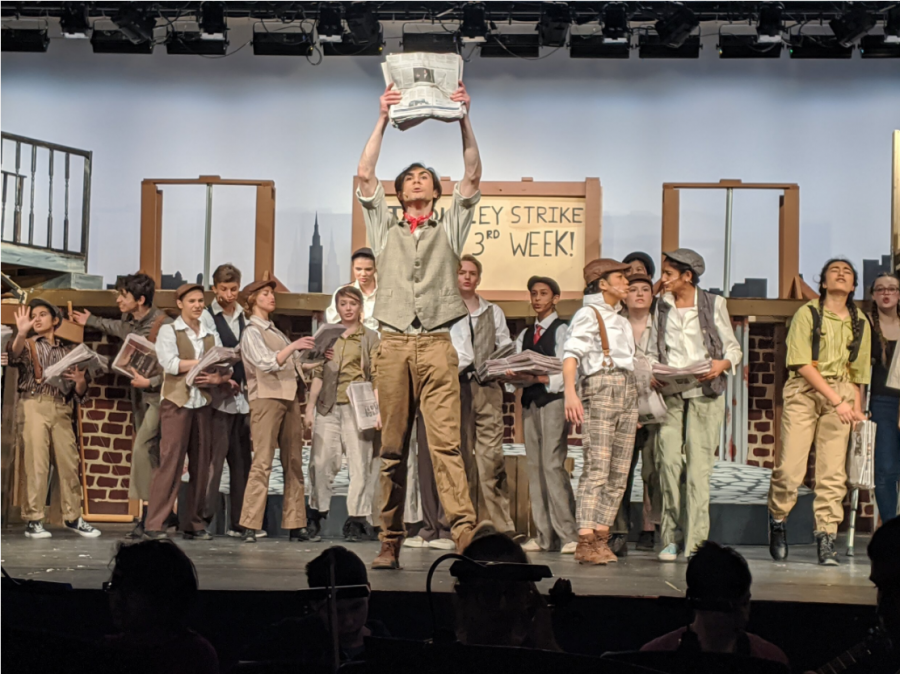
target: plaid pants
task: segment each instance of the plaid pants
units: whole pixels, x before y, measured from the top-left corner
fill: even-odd
[[[613,524],[628,481],[637,423],[637,392],[633,373],[619,370],[600,372],[586,378],[582,384],[582,401],[584,409],[583,438],[583,471],[578,484],[576,518],[579,529],[595,530],[600,526],[608,527]]]

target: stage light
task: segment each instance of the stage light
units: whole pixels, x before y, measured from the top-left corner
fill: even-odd
[[[887,12],[884,28],[884,33],[888,42],[900,41],[900,4],[896,5]]]
[[[658,35],[649,34],[645,35],[640,35],[638,41],[638,48],[639,57],[651,59],[658,58],[676,58],[680,59],[691,58],[699,58],[699,54],[701,46],[699,36],[692,36],[685,39],[680,47],[672,47],[663,42]]]
[[[404,52],[456,53],[460,52],[457,39],[459,33],[442,32],[403,32],[402,45]]]
[[[154,43],[150,40],[135,43],[126,37],[118,30],[101,30],[93,29],[91,37],[91,42],[94,53],[123,54],[149,54],[153,53]]]
[[[609,40],[620,40],[626,37],[630,34],[627,15],[627,8],[623,3],[615,2],[607,5],[603,12],[602,21],[603,25],[602,32],[603,36]]]
[[[87,5],[83,3],[65,3],[60,18],[60,26],[64,37],[72,39],[86,39],[91,30],[91,26],[88,19],[88,14]]]
[[[460,27],[460,33],[464,42],[485,42],[488,31],[488,26],[486,20],[486,11],[484,5],[480,3],[475,3],[471,4],[466,4],[463,8],[463,18]]]
[[[782,14],[783,8],[782,4],[778,2],[765,3],[760,7],[757,34],[760,42],[778,42],[782,41],[783,23]]]
[[[630,57],[630,41],[626,38],[611,40],[605,38],[602,34],[588,35],[580,35],[572,34],[570,38],[570,58],[603,58],[626,59]]]
[[[221,56],[227,53],[228,42],[222,33],[220,39],[210,39],[210,35],[196,31],[187,31],[177,32],[173,31],[166,43],[167,53],[171,55],[200,55]]]
[[[874,16],[862,8],[854,8],[837,18],[832,19],[829,23],[837,43],[843,47],[851,47],[860,41],[863,36],[875,26],[876,20]]]
[[[491,34],[481,46],[480,55],[486,58],[507,58],[511,57],[530,58],[537,58],[540,54],[539,35],[521,34],[512,34]]]
[[[316,27],[316,32],[321,43],[332,42],[342,42],[343,28],[341,12],[341,7],[339,3],[321,3],[319,6],[319,15]]]
[[[745,35],[721,34],[719,37],[718,50],[720,58],[727,59],[774,58],[780,58],[783,45],[780,41],[772,42],[763,42],[755,35]]]
[[[367,2],[360,5],[356,4],[352,4],[347,15],[347,23],[350,36],[350,41],[357,46],[367,45],[371,42],[377,42],[381,35],[381,26],[371,9],[365,6]]]
[[[804,59],[849,59],[852,55],[853,47],[842,46],[826,36],[824,41],[820,35],[813,39],[808,36],[798,35],[791,40],[789,47],[789,58]]]
[[[48,29],[17,29],[4,27],[0,39],[0,49],[4,52],[46,52],[49,44]]]
[[[141,42],[152,41],[156,21],[154,17],[143,13],[136,7],[125,5],[113,16],[112,20],[127,39],[136,44]]]
[[[217,41],[224,41],[227,26],[225,14],[225,2],[202,2],[200,5],[200,13],[198,21],[201,32],[201,39]]]
[[[900,40],[890,41],[887,36],[877,35],[867,35],[862,38],[859,45],[859,49],[861,58],[900,58]]]
[[[541,46],[549,47],[561,47],[565,45],[567,35],[571,22],[571,11],[566,3],[542,3],[541,17],[537,28]]]
[[[699,26],[699,21],[693,12],[684,5],[678,4],[674,10],[667,16],[657,21],[655,27],[660,43],[665,46],[675,48],[681,47],[689,37],[693,30]]]
[[[252,43],[254,56],[307,56],[312,54],[314,46],[312,34],[298,31],[288,32],[283,31],[271,32],[263,30],[258,30],[253,33]]]

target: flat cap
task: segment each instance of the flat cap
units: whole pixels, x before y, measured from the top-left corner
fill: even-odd
[[[274,290],[277,284],[274,279],[263,279],[254,281],[248,284],[241,290],[241,294],[246,297],[266,287],[270,287]]]
[[[705,263],[703,258],[700,254],[693,250],[685,248],[680,248],[670,252],[664,252],[665,257],[690,267],[697,276],[701,276],[705,271]]]
[[[561,295],[561,291],[558,283],[553,278],[534,275],[527,280],[527,290],[530,292],[535,284],[542,283],[549,287],[554,295]]]
[[[354,252],[351,257],[351,261],[352,261],[359,257],[363,257],[368,258],[374,261],[375,257],[374,253],[371,248],[367,247],[362,247]]]
[[[649,254],[640,251],[636,251],[629,254],[623,258],[623,263],[630,264],[635,261],[640,261],[644,266],[651,279],[655,274],[655,263]]]
[[[608,258],[601,258],[592,261],[585,266],[583,271],[584,281],[586,285],[607,274],[618,271],[624,272],[628,270],[630,266],[616,260]]]
[[[181,300],[185,295],[194,290],[199,290],[204,293],[204,289],[202,285],[197,283],[185,283],[178,287],[175,292],[175,297],[176,301]]]
[[[29,308],[33,309],[39,306],[42,306],[46,308],[54,319],[61,319],[62,315],[59,308],[46,300],[39,298],[34,298],[29,303]]]
[[[627,276],[629,284],[632,284],[640,282],[646,283],[652,287],[653,286],[653,282],[650,276],[645,274],[638,273]]]

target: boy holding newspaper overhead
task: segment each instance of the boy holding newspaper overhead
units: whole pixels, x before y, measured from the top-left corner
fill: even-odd
[[[335,303],[344,331],[331,348],[333,355],[313,369],[310,393],[306,408],[306,425],[314,427],[309,470],[310,515],[317,523],[326,517],[330,508],[334,479],[341,467],[342,455],[347,455],[350,482],[347,499],[348,519],[344,526],[344,536],[350,540],[374,540],[375,532],[372,526],[373,502],[379,466],[374,450],[375,432],[381,425],[377,417],[373,428],[366,428],[365,410],[358,409],[363,402],[350,393],[361,384],[372,390],[376,381],[375,363],[380,341],[378,333],[361,324],[364,301],[362,293],[354,286],[344,286],[335,293]]]
[[[60,387],[49,384],[44,377],[45,371],[62,361],[74,348],[70,345],[61,343],[54,333],[62,319],[59,308],[43,300],[34,298],[27,307],[20,307],[15,315],[18,331],[9,348],[11,364],[19,367],[18,387],[17,426],[20,444],[24,453],[25,495],[21,510],[22,519],[26,522],[25,537],[36,539],[52,537],[43,525],[51,452],[51,446],[58,474],[65,527],[84,537],[98,537],[100,532],[82,519],[82,486],[79,477],[79,453],[73,427],[73,398],[83,402],[87,389],[85,371],[76,366],[62,373]],[[28,337],[32,329],[36,336]]]

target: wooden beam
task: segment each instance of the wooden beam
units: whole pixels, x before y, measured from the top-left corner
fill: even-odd
[[[679,246],[680,198],[678,189],[664,183],[663,190],[662,213],[662,238],[661,243],[662,245],[661,252],[676,250]]]
[[[891,245],[893,269],[895,273],[900,272],[900,130],[893,131],[893,144],[892,157],[893,161],[892,176],[891,226]]]
[[[779,283],[779,299],[790,299],[793,285],[800,272],[799,265],[800,229],[799,218],[800,206],[799,187],[785,190],[779,201],[778,265]]]
[[[601,257],[602,241],[602,189],[598,178],[587,178],[584,183],[585,189],[585,264]]]
[[[266,271],[274,278],[275,252],[275,190],[274,183],[257,185],[256,197],[255,263],[254,268],[254,280],[263,279]]]
[[[744,189],[767,190],[785,190],[798,188],[798,185],[794,183],[744,183],[740,180],[723,179],[716,183],[663,183],[663,188],[680,189]]]
[[[262,186],[269,185],[274,187],[274,180],[232,179],[223,179],[218,176],[201,176],[196,179],[147,179],[143,182],[150,182],[159,185],[219,185],[242,186]]]
[[[162,194],[157,188],[153,181],[143,180],[141,186],[140,270],[153,278],[159,287],[161,281],[162,225]]]

